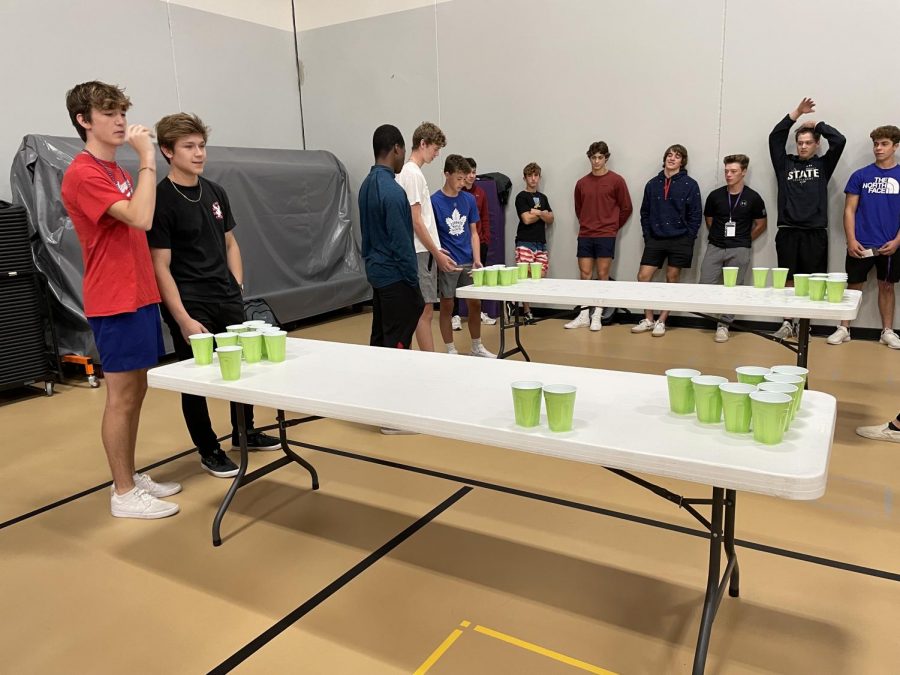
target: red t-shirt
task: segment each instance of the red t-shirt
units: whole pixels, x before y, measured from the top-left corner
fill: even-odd
[[[84,312],[87,317],[109,316],[134,311],[144,306],[161,302],[145,232],[117,220],[107,213],[110,206],[118,201],[131,198],[131,177],[114,163],[96,160],[86,153],[79,153],[66,171],[62,183],[62,199],[80,242],[84,264],[83,291]],[[109,170],[116,182],[111,179],[103,167]]]
[[[481,244],[489,244],[491,239],[490,216],[486,193],[479,185],[473,185],[472,189],[467,191],[475,197],[477,206],[479,213],[479,220],[476,224],[476,230],[479,236],[479,240]]]
[[[622,228],[634,209],[624,178],[609,170],[606,174],[599,176],[589,174],[581,178],[576,184],[574,193],[575,209],[580,226],[578,237],[615,237],[619,229]]]

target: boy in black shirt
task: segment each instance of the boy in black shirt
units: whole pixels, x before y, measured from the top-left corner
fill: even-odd
[[[704,210],[705,220],[709,231],[707,248],[701,266],[699,284],[717,284],[722,282],[722,267],[727,266],[738,266],[737,284],[742,285],[750,265],[751,249],[752,242],[765,231],[767,224],[766,210],[762,197],[744,183],[750,159],[741,153],[724,157],[724,174],[726,185],[713,191],[708,195]],[[725,314],[720,317],[715,336],[715,342],[725,342],[729,339],[728,325],[733,319],[733,315]]]
[[[522,172],[527,188],[516,195],[515,208],[519,218],[515,240],[515,263],[525,262],[530,263],[539,261],[542,265],[542,276],[546,276],[549,262],[546,234],[546,227],[554,223],[554,216],[547,197],[537,189],[541,178],[541,168],[537,163],[531,162],[524,167]],[[524,318],[530,323],[533,319],[528,303],[523,303]]]
[[[197,116],[179,113],[163,117],[156,126],[159,147],[170,166],[169,174],[157,186],[155,211],[152,228],[147,235],[156,276],[163,302],[161,313],[171,333],[177,358],[184,360],[193,356],[188,337],[193,334],[224,331],[227,325],[241,323],[244,319],[242,292],[243,271],[240,250],[233,233],[235,225],[226,193],[222,187],[200,176],[205,166],[208,130]],[[182,394],[182,411],[191,437],[199,451],[203,468],[215,477],[230,477],[236,475],[239,468],[222,451],[211,423],[205,397]],[[273,449],[280,447],[280,440],[253,430],[252,406],[245,406],[248,448]],[[231,403],[232,445],[237,447],[239,441],[237,429],[235,404]]]

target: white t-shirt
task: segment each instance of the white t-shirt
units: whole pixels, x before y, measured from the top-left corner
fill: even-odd
[[[403,167],[396,180],[406,193],[410,206],[421,204],[422,217],[427,230],[435,245],[440,248],[438,233],[430,196],[430,192],[424,175],[420,167],[413,161],[408,161]],[[420,242],[418,235],[415,233],[415,248],[416,254],[430,250]]]

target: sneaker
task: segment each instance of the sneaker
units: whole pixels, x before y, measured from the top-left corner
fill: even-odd
[[[457,349],[453,345],[449,345],[448,344],[446,353],[452,355],[458,355],[459,353]]]
[[[495,359],[497,356],[485,348],[483,344],[479,343],[477,346],[473,345],[470,354],[472,356],[486,358],[490,358]]]
[[[281,443],[280,439],[257,431],[250,431],[247,435],[247,446],[248,450],[276,450],[281,449]],[[232,445],[233,449],[240,449],[239,436],[232,434]]]
[[[459,315],[453,315],[451,318],[451,327],[453,331],[461,331],[462,327],[461,318]]]
[[[573,320],[564,325],[564,329],[575,329],[583,327],[587,327],[590,325],[589,310],[587,309],[582,309],[579,313]]]
[[[722,325],[717,326],[714,340],[718,343],[723,343],[728,341],[729,337],[729,330],[727,326]]]
[[[236,476],[238,472],[238,467],[219,447],[213,452],[206,455],[201,455],[201,464],[202,468],[215,477],[226,478]]]
[[[176,482],[166,482],[158,483],[152,480],[148,474],[142,473],[135,473],[133,477],[135,486],[145,491],[155,498],[162,498],[171,496],[181,492],[182,486]]]
[[[497,319],[491,317],[484,312],[481,312],[481,320],[482,324],[489,325],[494,325],[497,323]]]
[[[122,518],[153,519],[163,518],[174,515],[179,512],[180,508],[178,504],[168,502],[158,499],[136,485],[133,489],[122,495],[112,492],[110,499],[111,516]]]
[[[839,325],[834,332],[826,339],[826,343],[830,345],[838,345],[850,341],[851,338],[849,329],[841,325]]]
[[[900,443],[900,431],[895,431],[891,429],[887,423],[880,425],[859,427],[855,430],[857,435],[874,440],[879,440],[897,443]]]
[[[636,325],[631,328],[631,333],[641,333],[649,331],[654,329],[656,322],[648,319],[644,318]]]
[[[881,343],[886,345],[892,349],[900,349],[900,337],[891,329],[884,329],[881,334],[880,341]]]
[[[794,331],[792,322],[785,320],[780,328],[774,333],[772,337],[784,340],[789,338],[794,337]]]
[[[590,323],[590,330],[596,332],[602,330],[602,318],[600,308],[596,308],[591,318]]]
[[[660,321],[657,321],[654,326],[651,335],[654,337],[660,337],[664,336],[666,332],[666,328],[664,323]]]
[[[535,324],[535,320],[533,315],[530,311],[523,313],[523,318],[526,324],[531,325]]]
[[[395,428],[381,427],[380,432],[385,435],[417,435],[418,432],[404,430]]]

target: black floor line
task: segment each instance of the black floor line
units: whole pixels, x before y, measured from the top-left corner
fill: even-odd
[[[407,540],[474,489],[466,485],[402,531],[288,614],[209,672],[213,675],[228,673],[280,634],[398,546]]]
[[[701,538],[708,539],[710,534],[706,531],[573,501],[509,487],[453,474],[432,470],[318,445],[294,441],[288,441],[292,445],[330,454],[421,474],[545,502],[663,529]],[[736,546],[864,575],[900,582],[900,574],[884,570],[859,565],[741,539],[735,539]]]

